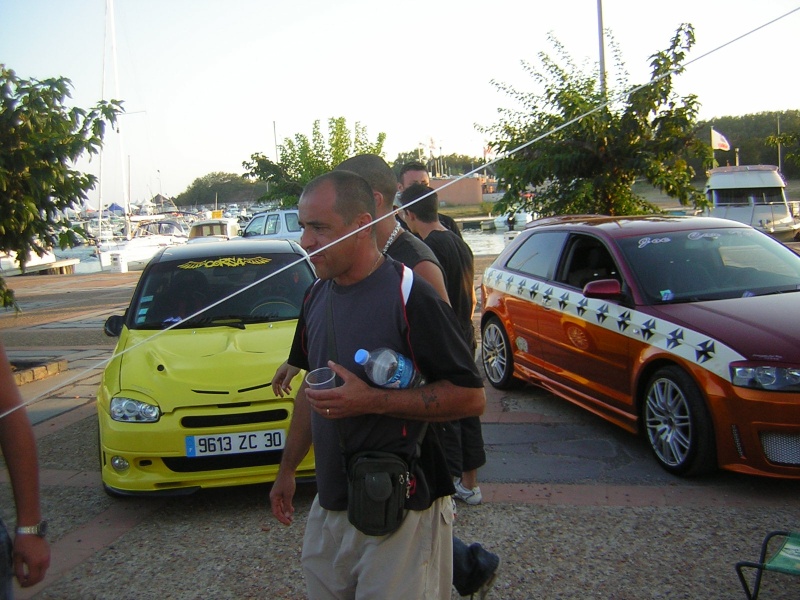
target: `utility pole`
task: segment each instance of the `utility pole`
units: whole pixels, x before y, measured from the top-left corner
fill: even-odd
[[[599,77],[601,94],[605,97],[607,94],[606,75],[604,51],[604,35],[602,9],[602,0],[597,0],[598,27],[599,47]]]
[[[273,133],[274,137],[275,153],[275,161],[277,165],[279,161],[278,156],[278,154],[277,135],[276,134],[276,123],[277,122],[273,121]]]

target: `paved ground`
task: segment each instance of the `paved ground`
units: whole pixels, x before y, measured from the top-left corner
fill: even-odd
[[[766,530],[798,527],[800,483],[721,474],[699,480],[681,480],[659,470],[643,442],[533,387],[502,393],[487,385],[488,406],[483,419],[489,463],[479,472],[485,503],[477,508],[460,504],[455,532],[467,542],[480,541],[502,556],[502,564],[494,598],[743,598],[733,565],[738,559],[755,558]],[[286,529],[268,514],[268,485],[210,491],[179,498],[111,499],[101,491],[98,467],[94,397],[103,363],[113,348],[113,340],[101,334],[105,316],[123,311],[138,273],[14,278],[11,283],[25,312],[21,315],[0,314],[0,337],[13,359],[49,358],[68,361],[67,371],[20,387],[26,399],[38,399],[28,408],[38,437],[44,510],[51,523],[53,563],[46,580],[33,590],[18,591],[17,598],[303,598],[303,586],[298,564],[303,524],[315,489],[309,484],[299,487],[296,524]],[[777,574],[766,578],[763,598],[799,599],[800,582]],[[0,479],[3,518],[13,523],[11,492],[3,473]]]

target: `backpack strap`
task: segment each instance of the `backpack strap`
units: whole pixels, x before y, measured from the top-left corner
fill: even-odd
[[[413,285],[414,277],[414,271],[404,264],[403,265],[403,271],[401,277],[401,291],[404,305],[407,304],[408,299]]]

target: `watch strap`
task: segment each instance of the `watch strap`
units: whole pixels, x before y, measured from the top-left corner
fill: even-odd
[[[44,537],[46,533],[47,527],[47,523],[44,519],[35,525],[29,526],[17,526],[16,531],[16,535],[35,535],[40,537]]]

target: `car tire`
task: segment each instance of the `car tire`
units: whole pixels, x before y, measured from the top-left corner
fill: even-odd
[[[492,386],[498,389],[511,389],[519,386],[520,381],[514,378],[514,365],[512,348],[507,334],[500,320],[493,315],[487,320],[482,329],[481,350],[481,361],[488,380]]]
[[[713,426],[702,395],[694,380],[682,369],[674,365],[661,368],[651,377],[647,385],[643,405],[643,424],[648,442],[655,457],[663,469],[675,475],[694,476],[705,474],[714,470],[717,466]]]

